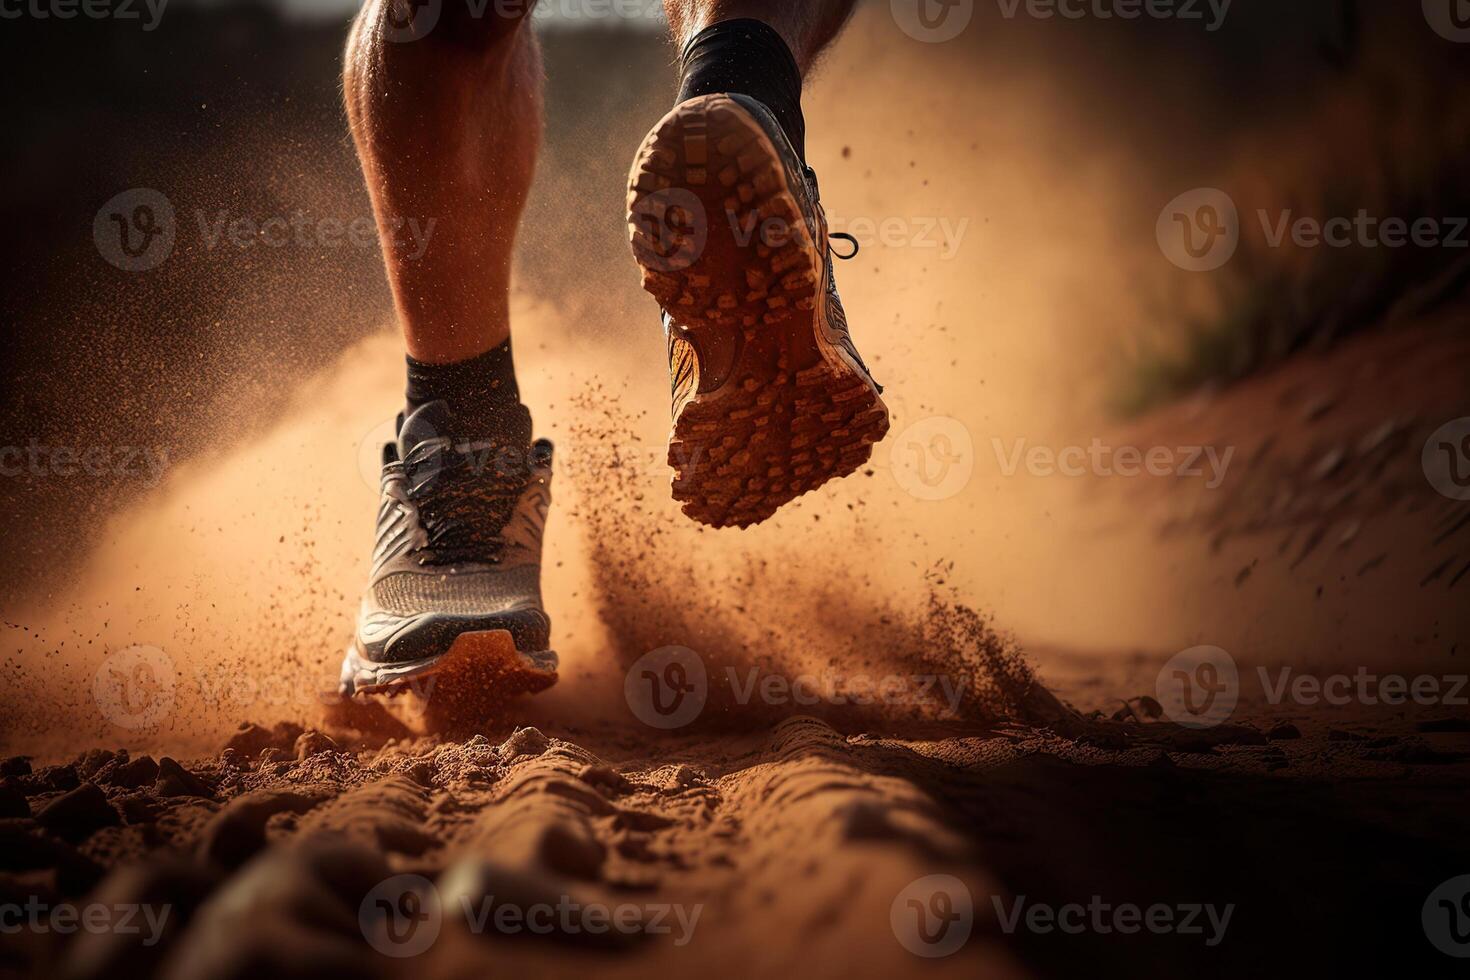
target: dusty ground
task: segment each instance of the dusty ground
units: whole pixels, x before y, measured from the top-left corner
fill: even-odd
[[[1437,977],[1453,962],[1429,946],[1420,916],[1426,895],[1470,865],[1458,816],[1470,767],[1470,717],[1462,707],[1315,707],[1269,702],[1242,652],[1240,704],[1226,726],[1190,731],[1154,717],[1148,700],[1169,650],[1124,648],[1107,653],[1039,642],[1028,650],[961,599],[948,562],[926,569],[917,597],[883,591],[859,568],[825,577],[752,552],[721,572],[720,539],[678,523],[645,467],[635,424],[592,385],[582,393],[562,464],[571,476],[557,513],[581,528],[585,570],[571,579],[565,560],[547,570],[569,613],[564,678],[549,694],[502,708],[455,736],[417,735],[383,715],[319,699],[334,647],[322,647],[297,677],[291,659],[242,652],[225,663],[284,686],[232,688],[185,644],[168,646],[176,679],[159,723],[125,732],[115,722],[158,702],[157,677],[123,678],[122,695],[59,675],[36,687],[40,709],[17,705],[17,720],[68,711],[78,729],[11,737],[37,755],[3,763],[3,887],[12,900],[170,908],[161,936],[23,934],[3,938],[9,968],[77,976],[407,975],[470,976],[505,967],[527,975],[798,972],[821,976],[1077,976],[1150,976],[1327,973],[1375,966]],[[1144,496],[1154,520],[1124,523],[1132,537],[1187,544],[1210,556],[1219,600],[1290,621],[1229,574],[1220,525],[1269,558],[1252,576],[1286,575],[1300,556],[1276,544],[1323,521],[1315,508],[1298,521],[1252,529],[1254,495],[1235,489],[1218,511],[1191,511],[1198,528],[1165,505],[1185,489],[1143,484],[1088,493],[1078,523],[1120,527],[1118,508]],[[691,725],[668,733],[641,723],[622,696],[624,670],[649,649],[678,641],[697,649],[710,674],[707,705]],[[842,678],[939,676],[962,694],[952,706],[937,689],[882,706],[740,702],[738,678],[826,675]],[[1419,533],[1444,521],[1441,506],[1397,464],[1370,468],[1358,490],[1411,568],[1460,540]],[[1040,931],[1007,923],[1023,907],[1207,906],[1230,919],[1184,934]],[[178,500],[135,517],[139,543],[181,512],[204,524],[228,511],[232,462],[200,471]],[[1373,423],[1345,407],[1277,431],[1275,458],[1312,461],[1321,446]],[[1152,436],[1185,442],[1264,399],[1258,389],[1142,423]],[[538,934],[496,924],[494,909],[625,908],[633,931],[592,933],[575,911]],[[207,589],[226,618],[233,612],[210,564],[195,557],[155,611],[210,634],[180,590]],[[270,614],[308,619],[339,573],[312,565],[294,573],[311,598]],[[1419,385],[1400,392],[1396,418],[1439,412],[1444,391]],[[1297,364],[1260,382],[1266,392],[1340,377]],[[971,909],[926,946],[916,916],[958,909],[965,895]],[[1396,598],[1449,584],[1384,578]],[[1355,656],[1340,649],[1295,663],[1324,669]],[[884,491],[874,477],[853,498],[871,507]],[[377,950],[415,951],[414,935],[433,935],[423,953],[399,959]],[[690,595],[682,584],[704,575],[722,584]],[[399,903],[409,874],[426,897]],[[136,596],[129,614],[147,620],[150,599]],[[1365,358],[1384,344],[1372,337],[1352,351]],[[68,748],[89,739],[130,750]],[[394,907],[414,930],[387,928]],[[1355,565],[1335,542],[1329,560]],[[1441,345],[1438,363],[1464,357]]]
[[[505,967],[533,975],[694,970],[728,977],[773,971],[821,975],[1073,976],[1082,962],[1093,976],[1150,976],[1324,973],[1367,965],[1416,964],[1422,976],[1449,975],[1425,945],[1418,909],[1431,888],[1470,862],[1458,818],[1470,756],[1470,724],[1416,722],[1397,711],[1347,722],[1300,712],[1290,716],[1301,737],[1236,735],[1221,746],[1174,737],[1160,726],[1114,725],[1070,735],[1032,726],[910,725],[849,735],[818,719],[799,716],[740,733],[659,739],[642,727],[520,729],[508,737],[406,740],[357,751],[288,726],[242,732],[220,756],[178,769],[171,760],[97,750],[61,767],[6,762],[5,887],[10,895],[169,904],[175,917],[155,947],[117,936],[6,938],[11,962],[62,963],[63,975],[124,975],[160,968],[169,976],[468,975]],[[1000,923],[1018,895],[1033,903],[1210,903],[1234,909],[1222,942],[1203,935],[1006,934]],[[486,898],[519,907],[562,902],[680,909],[693,926],[635,935],[590,935],[572,925],[542,935],[470,929],[463,908],[480,909]],[[414,960],[380,957],[365,946],[359,916],[370,890],[399,873],[437,881],[439,941]],[[926,963],[904,949],[892,908],[911,883],[936,873],[957,876],[974,902],[973,934],[961,951]]]

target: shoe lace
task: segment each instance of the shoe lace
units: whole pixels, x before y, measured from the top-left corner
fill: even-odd
[[[860,244],[857,238],[849,233],[837,232],[829,232],[827,236],[829,240],[828,250],[835,258],[845,261],[855,258],[860,250]],[[826,222],[825,209],[821,203],[819,182],[815,170],[809,165],[805,165],[805,176],[810,188],[812,201],[821,215],[823,226]],[[852,250],[844,254],[831,247],[830,240],[837,240],[847,242],[852,246]]]
[[[860,250],[860,244],[857,238],[849,233],[835,232],[829,232],[828,236],[829,240],[839,240],[849,242],[852,246],[852,250],[845,254],[839,252],[829,244],[828,249],[834,257],[844,261],[853,259]]]
[[[510,521],[530,475],[527,456],[486,443],[457,448],[448,440],[432,440],[412,449],[404,461],[409,480],[407,495],[417,508],[426,539],[416,558],[421,565],[439,565],[466,562],[497,564],[506,545],[502,533]]]

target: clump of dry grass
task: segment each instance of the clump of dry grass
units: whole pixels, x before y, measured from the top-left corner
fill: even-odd
[[[1210,277],[1208,301],[1188,313],[1176,313],[1125,359],[1113,406],[1123,414],[1136,414],[1191,391],[1227,385],[1304,351],[1324,350],[1354,334],[1423,316],[1463,298],[1470,281],[1470,247],[1447,245],[1299,247],[1288,238],[1277,245],[1262,228],[1263,219],[1275,226],[1285,213],[1322,221],[1365,213],[1377,220],[1434,218],[1448,236],[1470,213],[1470,101],[1462,97],[1470,82],[1470,68],[1449,42],[1367,31],[1370,46],[1351,57],[1335,52],[1339,70],[1296,120],[1275,123],[1238,144],[1217,186],[1230,192],[1240,210],[1241,240],[1234,258]],[[1460,241],[1470,240],[1470,229],[1458,228]]]

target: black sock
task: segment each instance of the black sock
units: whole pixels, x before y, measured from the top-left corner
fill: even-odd
[[[805,160],[805,126],[800,104],[802,78],[795,57],[777,31],[759,20],[738,19],[720,22],[704,29],[689,41],[680,57],[680,84],[678,103],[702,95],[733,92],[753,97],[770,109],[800,157]]]
[[[411,357],[407,357],[407,409],[409,413],[431,401],[444,401],[461,432],[455,434],[474,435],[492,434],[504,438],[507,444],[529,445],[531,440],[531,423],[529,411],[520,403],[510,344],[509,340],[488,351],[463,361],[441,364],[420,362]]]

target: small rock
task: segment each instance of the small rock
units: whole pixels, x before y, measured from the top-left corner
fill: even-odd
[[[427,762],[419,761],[407,766],[404,772],[419,785],[428,788],[433,786],[433,768]]]
[[[537,756],[545,752],[550,746],[550,740],[535,727],[525,727],[516,730],[500,747],[500,756],[507,761],[514,759],[522,755]]]
[[[1160,703],[1152,696],[1144,695],[1137,699],[1138,705],[1145,717],[1152,719],[1159,719],[1163,714],[1163,709]]]
[[[670,778],[670,782],[677,787],[686,788],[705,784],[707,780],[704,774],[690,766],[681,764],[675,768]]]
[[[321,797],[303,793],[262,790],[245,794],[232,801],[214,817],[201,835],[199,847],[200,856],[217,865],[231,869],[239,867],[266,846],[266,826],[271,817],[279,813],[305,813],[317,805]]]
[[[1300,730],[1295,725],[1288,723],[1281,723],[1269,730],[1267,734],[1267,738],[1274,741],[1285,740],[1293,740],[1302,738]]]
[[[249,723],[242,723],[239,729],[226,743],[225,751],[233,750],[240,755],[247,758],[254,758],[267,748],[275,743],[273,733],[257,725]]]
[[[30,775],[32,771],[30,756],[13,756],[5,759],[0,764],[0,776],[23,776]]]
[[[123,816],[127,824],[136,826],[152,824],[165,809],[164,805],[155,797],[146,793],[135,793],[122,796],[113,801]]]
[[[196,776],[186,770],[171,758],[165,756],[158,763],[159,770],[154,786],[155,794],[162,797],[178,797],[187,796],[207,798],[213,798],[214,793],[211,787]]]
[[[78,775],[84,780],[92,780],[98,771],[121,756],[124,761],[127,756],[126,752],[116,753],[103,749],[94,748],[83,753],[74,763]]]
[[[299,762],[325,752],[335,752],[339,750],[337,743],[325,734],[315,730],[303,732],[297,739],[294,748],[295,757]]]
[[[305,733],[305,728],[301,725],[293,722],[283,721],[271,726],[272,744],[284,750],[289,752],[296,743],[300,736]]]
[[[157,779],[160,765],[150,756],[141,754],[140,756],[114,768],[106,780],[111,785],[135,789],[150,785]]]
[[[85,783],[53,800],[43,808],[37,816],[38,822],[62,839],[73,842],[81,842],[103,827],[121,825],[121,817],[109,802],[105,794],[95,783]]]
[[[77,788],[81,783],[76,768],[70,764],[46,766],[18,778],[19,785],[28,796],[46,792],[67,791]]]
[[[631,783],[623,774],[610,766],[603,764],[588,764],[579,773],[579,778],[590,785],[607,791],[614,795],[620,795],[631,791]]]
[[[33,820],[9,819],[0,821],[0,869],[15,872],[54,870],[58,887],[62,894],[70,896],[85,893],[102,877],[103,869],[94,861],[63,841],[47,835]]]

